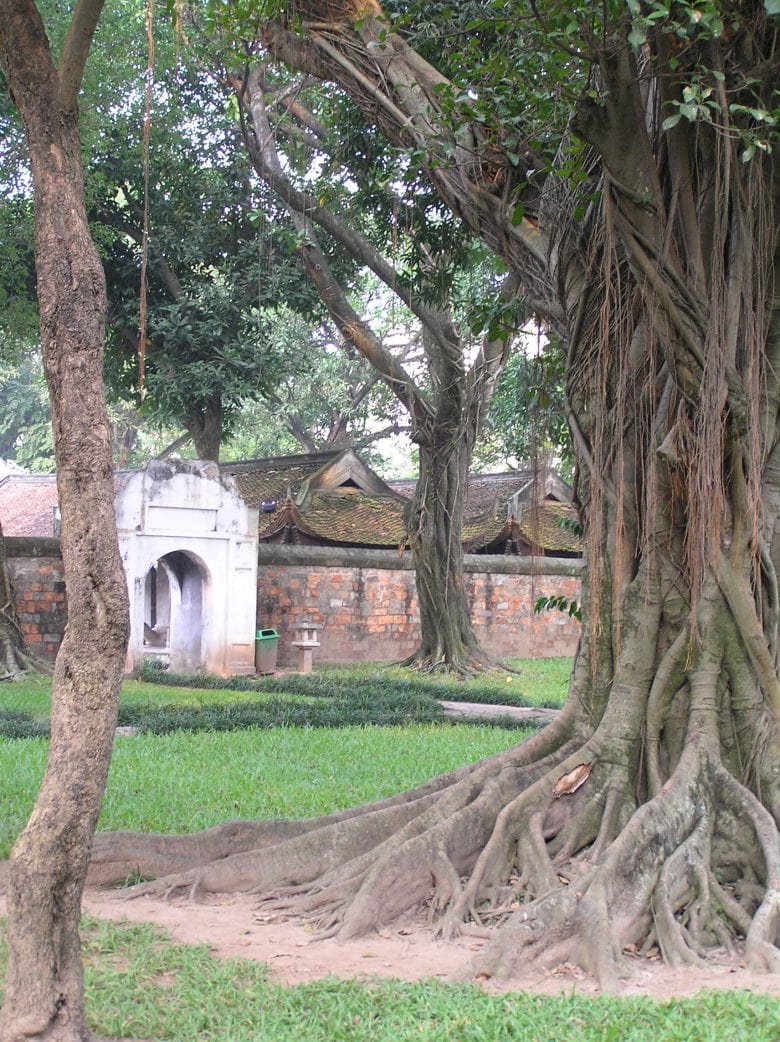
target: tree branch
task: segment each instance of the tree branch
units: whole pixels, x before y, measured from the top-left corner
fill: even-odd
[[[375,123],[391,142],[405,148],[414,147],[424,153],[428,176],[447,205],[515,270],[529,273],[523,280],[534,297],[534,310],[556,324],[563,320],[559,302],[550,295],[534,292],[535,285],[548,285],[549,241],[545,231],[525,217],[513,225],[512,209],[477,182],[481,173],[481,158],[477,144],[483,132],[477,123],[464,126],[454,138],[448,120],[439,109],[435,87],[450,82],[409,47],[401,37],[386,31],[386,24],[365,17],[356,33],[340,27],[337,42],[350,51],[350,58],[320,33],[298,37],[276,22],[264,23],[260,37],[269,54],[301,72],[340,84],[356,101],[370,122]],[[442,149],[443,141],[452,145],[453,153]]]
[[[364,236],[339,218],[328,208],[319,204],[314,197],[295,188],[284,173],[280,163],[270,161],[270,146],[273,135],[262,96],[262,82],[254,70],[247,77],[246,91],[255,132],[255,140],[248,133],[245,137],[250,157],[257,172],[287,206],[317,224],[337,241],[356,259],[372,271],[416,316],[438,341],[442,341],[453,337],[451,324],[442,324],[440,315],[415,297],[406,281],[399,276],[396,270]]]
[[[299,253],[311,279],[340,332],[379,373],[410,414],[416,424],[421,426],[432,413],[431,407],[411,377],[393,355],[387,351],[370,328],[351,306],[317,241],[306,212],[295,205],[295,194],[293,191],[284,201],[300,238]],[[252,157],[262,177],[271,176],[282,188],[286,181],[273,141],[270,125],[261,91],[256,90],[250,94],[251,111],[255,130],[256,147],[253,151]]]
[[[92,41],[104,4],[105,0],[78,0],[72,16],[63,48],[58,69],[60,81],[59,93],[61,106],[67,112],[75,112],[85,67]]]

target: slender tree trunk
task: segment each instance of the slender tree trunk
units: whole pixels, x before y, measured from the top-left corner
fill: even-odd
[[[68,624],[55,666],[49,759],[33,813],[12,850],[7,888],[9,959],[0,1030],[2,1042],[36,1039],[81,1042],[89,1037],[84,1021],[82,969],[78,929],[83,885],[108,771],[128,628],[127,590],[116,535],[110,432],[101,379],[106,302],[104,277],[86,220],[76,100],[81,74],[102,3],[78,3],[58,70],[52,64],[45,32],[35,6],[28,0],[2,0],[0,7],[0,60],[27,134],[34,188],[36,269],[44,365],[51,401],[59,500],[62,517],[61,542],[69,611]]]
[[[421,630],[420,646],[407,662],[426,668],[444,667],[466,672],[489,661],[481,649],[473,631],[464,581],[464,562],[462,540],[462,521],[470,458],[468,438],[438,439],[432,447],[420,446],[419,477],[414,496],[406,512],[407,526],[414,562]]]
[[[215,395],[198,415],[188,416],[185,420],[187,430],[195,446],[198,459],[218,461],[221,446],[222,430],[222,403],[220,397]]]

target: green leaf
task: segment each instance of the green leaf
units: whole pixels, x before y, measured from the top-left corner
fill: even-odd
[[[522,222],[524,215],[524,207],[522,203],[516,205],[513,211],[511,220],[512,226],[518,226]]]
[[[644,29],[639,28],[635,28],[628,34],[628,40],[632,47],[637,48],[641,47],[646,41],[646,33]]]
[[[680,111],[664,119],[662,125],[662,129],[666,131],[671,129],[679,123],[682,117]]]
[[[780,15],[780,0],[764,0],[765,11],[771,16],[776,16]]]

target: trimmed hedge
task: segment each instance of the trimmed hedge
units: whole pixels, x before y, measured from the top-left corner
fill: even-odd
[[[520,707],[560,708],[560,700],[552,699],[536,702],[513,690],[503,690],[498,694],[495,685],[479,686],[473,683],[463,686],[457,680],[447,683],[432,681],[413,674],[407,677],[369,673],[338,673],[326,671],[309,674],[288,674],[264,677],[238,676],[226,678],[204,673],[188,674],[170,673],[159,660],[146,659],[143,665],[138,679],[159,685],[210,690],[256,691],[319,698],[361,698],[368,688],[375,697],[378,693],[393,692],[399,696],[422,699],[455,701],[494,705],[500,696],[501,704]]]

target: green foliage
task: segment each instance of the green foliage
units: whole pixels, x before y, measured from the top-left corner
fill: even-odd
[[[1,356],[3,361],[17,361],[21,346],[35,341],[38,321],[33,268],[33,233],[32,208],[29,199],[18,195],[19,186],[14,183],[14,170],[10,159],[17,158],[14,148],[8,149],[6,137],[6,149],[0,148],[0,332],[3,342]],[[16,117],[15,112],[4,112],[0,92],[0,136],[6,133],[13,142]]]
[[[573,463],[573,451],[565,412],[564,389],[564,352],[556,339],[549,340],[538,334],[536,349],[529,349],[530,336],[520,337],[516,348],[510,356],[488,412],[482,437],[475,451],[475,459],[481,467],[499,466],[510,460],[517,464],[540,458],[555,461],[555,466],[564,478],[569,477]]]
[[[378,434],[404,425],[397,400],[367,363],[344,343],[339,333],[326,321],[315,325],[288,307],[281,305],[265,315],[270,350],[279,360],[279,372],[273,386],[261,400],[244,402],[224,449],[224,458],[247,459],[309,451],[321,451],[343,444],[345,437],[373,465],[381,464],[381,459],[371,447]],[[369,300],[368,290],[360,292],[361,306]]]
[[[153,116],[150,199],[151,242],[148,275],[148,314],[146,360],[146,392],[142,406],[136,384],[139,307],[139,275],[143,200],[139,102],[114,117],[94,146],[90,179],[93,225],[102,247],[112,308],[112,331],[105,373],[113,393],[136,403],[146,421],[161,426],[176,421],[187,428],[212,410],[220,412],[223,431],[229,432],[243,401],[256,399],[269,391],[280,373],[280,359],[272,339],[273,308],[282,300],[311,312],[315,300],[299,273],[288,241],[258,216],[267,205],[253,186],[236,140],[235,120],[225,110],[221,88],[206,75],[184,64],[161,71]]]
[[[35,717],[29,713],[22,711],[0,708],[0,737],[10,739],[48,737],[50,730],[48,722]]]
[[[768,88],[756,77],[739,83],[739,95],[733,88],[724,90],[726,76],[723,69],[702,63],[700,47],[699,57],[682,86],[679,98],[671,97],[668,103],[669,112],[662,121],[662,129],[669,132],[683,120],[689,123],[706,122],[742,142],[741,160],[748,163],[758,152],[771,153],[777,141],[780,128],[780,89],[776,86]],[[737,35],[744,30],[742,12],[716,0],[671,2],[667,0],[655,0],[645,5],[636,0],[627,0],[632,21],[628,41],[636,49],[642,48],[650,37],[671,37],[674,43],[670,50],[669,66],[672,73],[683,69],[689,60],[688,53],[690,46]],[[767,0],[765,7],[769,15],[780,13],[776,0]]]
[[[39,355],[36,350],[29,349],[15,361],[0,363],[0,458],[12,460],[25,469],[35,472],[49,473],[54,471],[53,444],[48,395]]]
[[[581,621],[582,617],[581,605],[576,600],[567,598],[563,596],[541,596],[535,601],[534,608],[535,613],[538,613],[549,610],[554,610],[562,612]]]

